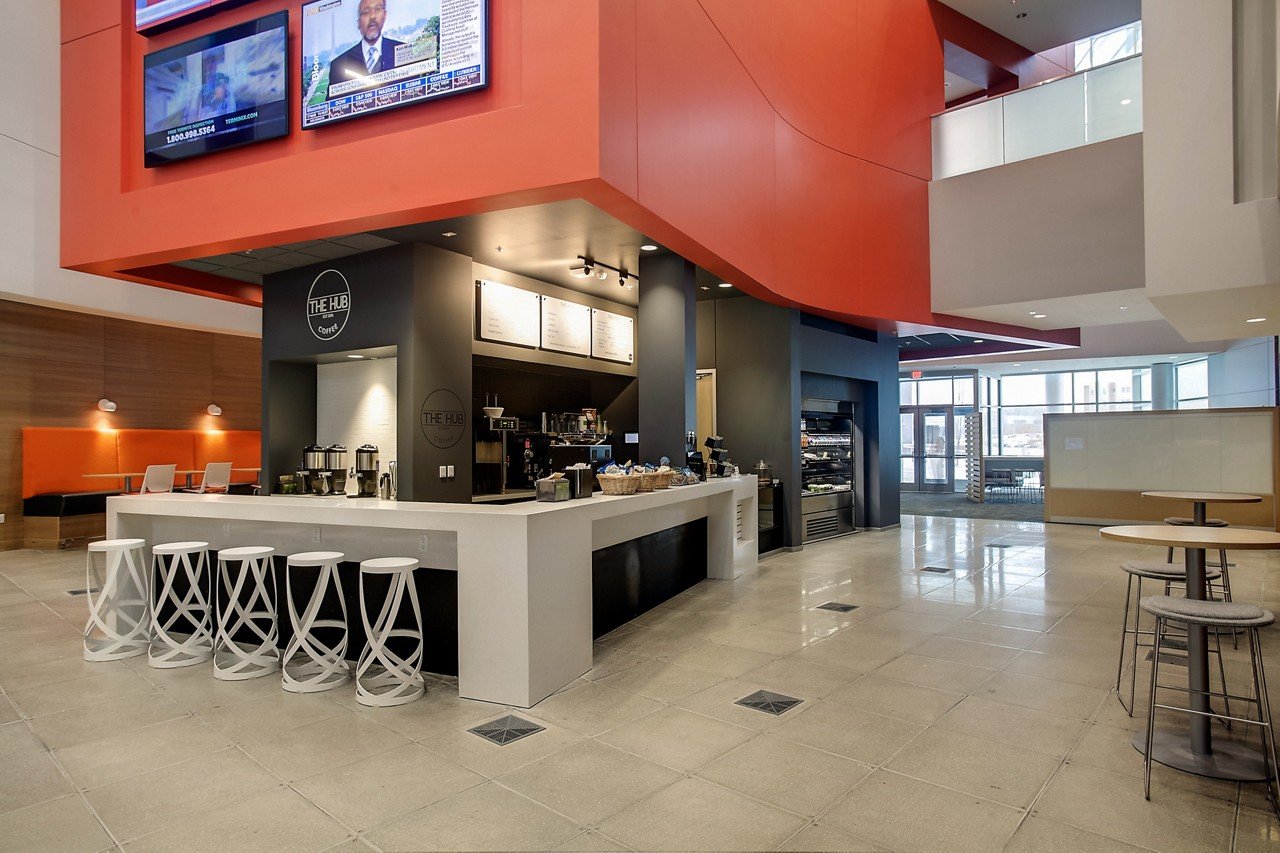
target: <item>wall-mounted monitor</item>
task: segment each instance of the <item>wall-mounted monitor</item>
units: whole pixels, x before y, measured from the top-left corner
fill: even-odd
[[[151,33],[174,26],[187,20],[208,14],[220,7],[246,2],[246,0],[135,0],[135,27],[138,32]]]
[[[288,13],[283,11],[162,50],[144,57],[144,160],[149,167],[287,135],[289,128],[288,98]]]
[[[379,111],[483,88],[488,85],[487,29],[487,0],[316,0],[303,5],[302,42],[302,127],[307,129]]]

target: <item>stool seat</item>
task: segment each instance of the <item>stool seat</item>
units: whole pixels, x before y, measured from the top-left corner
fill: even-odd
[[[87,551],[100,553],[109,552],[145,546],[145,540],[133,538],[125,538],[123,539],[113,539],[101,540],[89,543],[87,547]]]
[[[260,546],[245,546],[223,549],[217,552],[217,558],[221,560],[242,560],[274,555],[275,551],[274,547]]]
[[[1142,609],[1157,616],[1177,621],[1213,627],[1239,628],[1264,627],[1275,622],[1275,614],[1254,604],[1180,598],[1168,596],[1151,596],[1142,599],[1140,605]]]
[[[141,655],[146,652],[150,643],[150,616],[145,555],[145,539],[129,539],[99,540],[88,545],[86,557],[86,594],[89,607],[89,616],[84,630],[83,657],[85,661],[112,661]]]
[[[1179,582],[1186,582],[1186,568],[1184,564],[1159,561],[1135,561],[1123,562],[1121,567],[1124,572],[1149,579]],[[1217,569],[1206,569],[1206,580],[1215,580],[1221,577],[1221,571]]]
[[[167,543],[155,545],[152,549],[153,555],[173,555],[209,549],[209,543],[196,541],[187,542]]]
[[[1166,517],[1163,523],[1176,526],[1195,526],[1194,519],[1186,517]],[[1220,527],[1224,528],[1229,526],[1228,522],[1222,519],[1212,518],[1207,518],[1204,526],[1209,527]]]
[[[360,570],[365,573],[390,573],[411,572],[419,566],[419,560],[411,558],[387,557],[389,558],[377,558],[363,561],[360,565]]]
[[[345,555],[341,552],[323,551],[305,552],[289,555],[287,559],[287,565],[302,567],[318,567],[331,564],[335,564],[343,560]]]

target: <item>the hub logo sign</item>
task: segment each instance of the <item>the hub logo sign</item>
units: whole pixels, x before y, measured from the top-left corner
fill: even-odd
[[[330,269],[319,274],[314,280],[309,292],[307,302],[307,312],[308,324],[312,333],[320,340],[328,341],[336,337],[344,328],[348,319],[351,299],[350,288],[344,276],[336,270]]]
[[[466,417],[460,398],[448,389],[438,389],[427,397],[420,410],[421,426],[424,437],[434,446],[441,449],[451,448],[461,440],[465,431]]]

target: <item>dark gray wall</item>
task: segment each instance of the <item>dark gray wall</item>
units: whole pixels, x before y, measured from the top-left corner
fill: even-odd
[[[638,366],[640,454],[643,459],[654,461],[665,455],[676,461],[684,458],[686,432],[696,427],[695,365],[696,361],[695,271],[694,265],[673,253],[641,258],[637,356]]]

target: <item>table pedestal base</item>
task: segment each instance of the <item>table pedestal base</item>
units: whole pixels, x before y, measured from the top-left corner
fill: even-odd
[[[1192,753],[1188,732],[1156,732],[1153,738],[1152,760],[1163,765],[1204,777],[1237,782],[1262,782],[1268,779],[1263,756],[1259,750],[1234,742],[1223,740],[1215,742],[1212,754]],[[1145,754],[1146,744],[1146,732],[1137,732],[1132,739],[1132,744],[1139,753]]]

